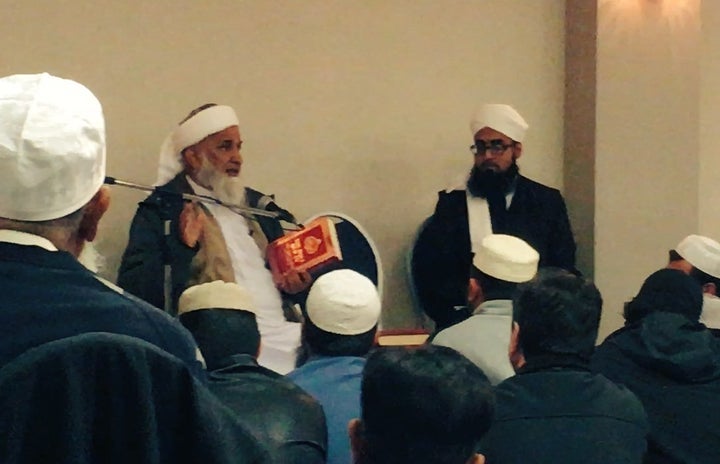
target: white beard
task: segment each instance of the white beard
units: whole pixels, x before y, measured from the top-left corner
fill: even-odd
[[[84,266],[89,270],[97,274],[105,265],[105,259],[97,250],[93,243],[86,242],[80,254],[77,259]]]
[[[236,177],[229,176],[216,168],[205,158],[203,158],[201,167],[197,175],[199,183],[214,192],[216,198],[224,203],[232,205],[242,206],[246,206],[246,193],[244,181],[240,175]]]

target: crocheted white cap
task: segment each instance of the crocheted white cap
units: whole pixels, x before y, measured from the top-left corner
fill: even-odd
[[[194,311],[208,309],[229,309],[247,311],[256,314],[256,308],[251,294],[243,287],[236,283],[225,282],[220,280],[217,280],[212,282],[196,285],[185,290],[180,296],[178,306],[178,315]]]
[[[488,127],[504,134],[508,137],[517,142],[522,142],[529,126],[520,114],[511,106],[504,104],[485,104],[475,112],[470,121],[470,126],[473,136],[484,127]]]
[[[345,269],[339,269],[320,276],[313,284],[309,292],[306,302],[307,317],[315,326],[327,332],[342,335],[357,335],[367,332],[377,324],[380,316],[381,308],[381,302],[377,289],[371,280],[356,271]]]
[[[25,221],[43,221],[60,218],[77,210],[89,202],[102,186],[105,178],[106,149],[105,124],[101,104],[89,89],[77,82],[43,73],[11,75],[0,79],[0,172],[0,217]]]
[[[720,278],[720,243],[707,237],[699,235],[689,235],[680,242],[675,249],[676,252],[696,268],[705,273],[716,278]]]
[[[482,240],[480,248],[474,256],[473,263],[479,270],[488,275],[504,281],[519,283],[531,280],[537,272],[539,260],[539,254],[531,246],[521,239],[514,236],[499,234],[492,234],[487,236]]]

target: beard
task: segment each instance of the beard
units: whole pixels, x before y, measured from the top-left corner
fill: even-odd
[[[200,184],[213,191],[216,198],[224,203],[232,205],[242,206],[246,205],[246,191],[244,181],[240,175],[234,177],[228,175],[214,166],[205,158],[203,158],[201,167],[197,175],[198,180]]]
[[[80,263],[89,270],[97,274],[103,267],[105,263],[105,259],[97,250],[94,244],[90,242],[86,242],[84,245],[82,250],[77,258]]]
[[[489,195],[498,194],[506,195],[513,187],[519,171],[519,167],[514,159],[506,171],[500,172],[484,167],[473,166],[466,185],[469,192],[474,196],[487,199]]]

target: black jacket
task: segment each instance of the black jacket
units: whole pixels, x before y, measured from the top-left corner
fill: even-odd
[[[691,321],[682,315],[658,312],[649,314],[638,322],[620,329],[609,336],[597,349],[591,365],[594,370],[617,382],[625,385],[637,395],[643,403],[650,422],[650,431],[648,447],[648,463],[720,463],[720,363],[720,341],[700,323]]]
[[[422,306],[429,316],[442,328],[470,316],[468,311],[455,311],[454,307],[464,307],[467,303],[467,287],[472,268],[472,257],[466,194],[465,190],[454,190],[449,192],[441,191],[434,213],[418,238],[413,255],[413,276]],[[524,240],[540,254],[540,266],[555,266],[575,272],[575,253],[576,247],[563,198],[558,190],[548,187],[522,176],[518,176],[512,201],[501,227],[493,226],[493,233],[513,235]]]
[[[257,464],[269,462],[267,452],[243,427],[232,412],[191,376],[187,368],[180,360],[144,341],[123,335],[104,333],[88,333],[50,342],[30,350],[0,369],[0,461],[4,464],[165,464]]]
[[[243,354],[232,356],[222,367],[209,373],[209,388],[229,407],[234,411],[248,430],[269,449],[274,462],[286,464],[325,464],[327,447],[327,434],[325,416],[321,405],[311,396],[285,377],[258,365],[253,357]]]
[[[495,419],[489,431],[482,440],[481,451],[486,457],[488,464],[528,463],[541,464],[573,463],[594,464],[641,463],[646,446],[647,421],[641,403],[633,393],[600,375],[591,373],[586,365],[572,358],[560,357],[531,359],[516,375],[500,383],[496,388],[497,402]]]
[[[0,307],[0,367],[29,349],[51,341],[88,332],[107,332],[128,335],[145,340],[183,360],[198,378],[204,379],[204,372],[196,357],[196,345],[191,335],[180,323],[158,309],[129,295],[123,295],[119,289],[101,281],[67,252],[46,250],[38,246],[27,246],[2,242],[0,246],[0,292],[2,296]]]
[[[189,247],[180,240],[179,225],[179,217],[183,207],[183,199],[177,194],[193,192],[184,174],[180,173],[168,183],[160,187],[139,205],[130,229],[128,244],[123,255],[118,274],[117,282],[120,287],[159,308],[165,308],[164,289],[164,266],[166,262],[172,267],[172,314],[176,311],[178,298],[186,288],[190,273],[190,264],[197,250]],[[283,235],[283,229],[277,220],[261,216],[255,216],[269,242]],[[255,208],[263,193],[247,188],[246,192],[249,206]],[[164,222],[170,220],[170,230],[167,238],[164,233]]]

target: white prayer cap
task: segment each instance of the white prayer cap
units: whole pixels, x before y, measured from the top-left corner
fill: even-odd
[[[324,331],[341,335],[357,335],[367,332],[377,325],[381,310],[381,302],[377,289],[371,280],[355,271],[347,269],[342,269],[329,272],[319,277],[313,284],[309,292],[306,302],[307,317],[315,326]]]
[[[502,133],[516,142],[522,142],[529,126],[520,114],[511,106],[504,104],[485,104],[471,117],[470,126],[473,135],[485,127],[488,127]]]
[[[197,285],[188,288],[180,295],[178,306],[178,315],[194,311],[208,309],[227,309],[247,311],[256,314],[256,310],[252,295],[243,287],[236,283],[225,282],[220,280]]]
[[[694,267],[707,274],[716,278],[720,278],[720,243],[707,237],[698,235],[689,235],[680,242],[674,250]]]
[[[236,113],[230,106],[214,105],[197,113],[187,120],[177,126],[166,138],[161,148],[159,160],[158,175],[155,185],[162,185],[168,182],[184,169],[181,160],[181,153],[184,149],[197,143],[209,136],[232,126],[238,126],[239,122]]]
[[[87,88],[76,82],[44,73],[31,75],[12,75],[0,79],[0,217],[25,221],[44,221],[63,217],[87,204],[104,184],[106,159],[105,126],[101,104]]]
[[[539,257],[537,251],[524,241],[514,236],[499,234],[492,234],[485,237],[482,241],[480,248],[474,256],[473,263],[479,270],[488,275],[504,281],[519,283],[531,280],[537,272]]]

